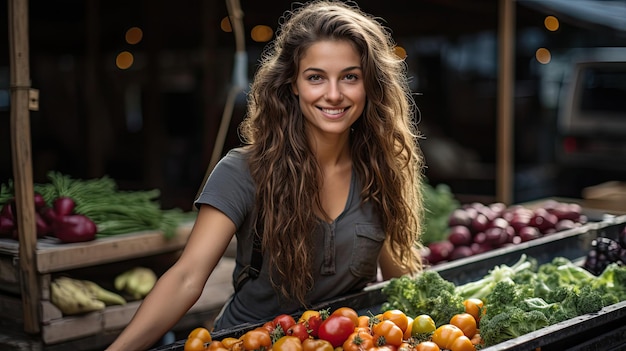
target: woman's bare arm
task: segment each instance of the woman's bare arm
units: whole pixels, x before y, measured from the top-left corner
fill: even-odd
[[[144,300],[129,324],[111,346],[106,350],[144,350],[150,348],[156,341],[176,324],[200,297],[208,278],[223,255],[236,230],[234,223],[223,213],[211,206],[203,205],[200,210],[187,243],[179,259],[166,273],[161,276],[153,289]]]

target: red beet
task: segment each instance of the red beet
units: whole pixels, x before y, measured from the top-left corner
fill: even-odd
[[[78,214],[68,215],[58,218],[52,225],[52,230],[55,236],[63,242],[68,243],[90,241],[96,239],[97,228],[96,224],[91,219],[86,216]]]

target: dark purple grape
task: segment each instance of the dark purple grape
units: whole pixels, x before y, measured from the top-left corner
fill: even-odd
[[[595,275],[600,275],[609,263],[607,260],[606,255],[600,254],[594,249],[591,249],[587,254],[583,267],[588,271]]]
[[[622,263],[626,264],[626,247],[622,247],[619,254],[619,259]]]
[[[624,227],[620,232],[618,236],[618,242],[622,248],[626,248],[626,227]]]
[[[614,262],[619,259],[620,251],[621,247],[618,242],[610,238],[604,237],[598,237],[592,241],[592,248],[595,248],[599,254],[603,254],[609,262]]]

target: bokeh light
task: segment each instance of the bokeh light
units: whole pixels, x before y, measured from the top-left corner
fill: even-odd
[[[123,51],[118,54],[116,58],[116,66],[120,69],[124,70],[130,68],[133,64],[134,60],[134,56],[130,52],[126,51]]]
[[[545,48],[540,48],[536,50],[535,56],[537,61],[542,64],[548,64],[551,60],[551,54],[549,50]]]
[[[137,44],[142,41],[143,35],[143,31],[138,27],[132,27],[127,30],[125,35],[125,39],[127,43],[133,45]]]
[[[400,59],[404,59],[407,57],[407,53],[405,49],[404,48],[400,46],[396,46],[395,48],[394,46],[394,52]]]
[[[559,20],[554,16],[546,16],[544,20],[544,25],[546,29],[553,32],[558,30],[560,26]]]
[[[228,16],[227,16],[223,18],[222,19],[220,23],[220,28],[225,32],[232,32],[232,28],[230,20]]]
[[[251,39],[257,42],[267,42],[271,39],[273,35],[273,31],[269,26],[263,25],[258,25],[254,27],[253,27],[251,31]]]

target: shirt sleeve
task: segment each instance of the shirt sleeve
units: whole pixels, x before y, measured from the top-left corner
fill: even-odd
[[[240,228],[249,213],[253,207],[254,203],[255,190],[245,155],[240,149],[233,149],[226,154],[218,163],[209,176],[204,186],[202,191],[193,204],[198,208],[203,204],[210,205],[218,209],[231,219],[238,229]]]

